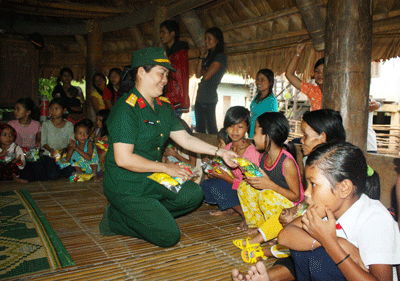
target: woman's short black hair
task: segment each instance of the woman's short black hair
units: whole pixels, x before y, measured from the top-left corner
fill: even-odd
[[[328,109],[322,109],[304,113],[302,120],[306,123],[319,135],[324,132],[326,136],[326,142],[335,141],[344,142],[346,139],[346,134],[345,130],[343,126],[343,121],[341,116],[339,112],[334,110]]]
[[[224,127],[225,129],[233,125],[239,124],[244,120],[248,128],[250,124],[250,113],[248,109],[242,106],[233,106],[228,109],[225,115],[224,123]]]
[[[367,167],[366,160],[362,151],[357,147],[347,142],[331,142],[318,145],[309,155],[306,161],[306,166],[317,166],[322,172],[333,188],[339,183],[347,179],[351,181],[356,188],[355,194],[360,195],[361,193],[365,193],[366,189]]]

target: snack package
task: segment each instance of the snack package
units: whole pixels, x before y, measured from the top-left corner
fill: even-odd
[[[56,150],[54,156],[55,161],[58,166],[62,169],[70,165],[70,164],[66,159],[66,153],[61,154],[62,152],[63,151]]]
[[[33,148],[28,150],[28,149],[23,148],[23,151],[25,155],[25,160],[28,162],[34,162],[38,160],[40,158],[39,153],[39,148]]]
[[[182,178],[178,177],[172,177],[169,175],[165,173],[154,173],[151,175],[147,177],[159,183],[164,186],[171,191],[175,193],[179,192],[181,188],[181,185],[185,182]],[[187,170],[191,172],[191,177],[186,180],[190,180],[194,177],[198,175],[197,174],[191,166],[186,164],[187,163],[179,162],[174,163],[177,165],[184,165]]]
[[[98,150],[103,150],[101,151],[107,152],[108,150],[108,143],[105,142],[101,140],[99,140],[95,142],[95,146],[96,146]]]
[[[73,173],[69,178],[70,182],[80,182],[89,181],[93,176],[93,174],[76,173]]]
[[[247,159],[243,158],[233,158],[232,161],[239,165],[244,174],[248,177],[262,177],[262,173],[259,171],[259,167]]]
[[[209,160],[204,161],[201,163],[201,167],[202,167],[204,172],[208,174],[209,174],[214,168],[217,173],[222,173],[221,170],[225,171],[227,173],[233,178],[234,178],[233,174],[229,167],[227,166],[226,165],[221,157],[216,157],[211,160],[207,159]]]

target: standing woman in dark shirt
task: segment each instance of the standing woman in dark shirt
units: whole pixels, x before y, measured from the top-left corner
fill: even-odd
[[[196,76],[198,78],[203,77],[199,85],[197,95],[195,106],[196,128],[197,132],[202,133],[217,134],[217,130],[215,109],[218,101],[217,88],[225,72],[227,65],[227,58],[224,52],[224,40],[222,31],[216,27],[212,27],[205,32],[205,49],[204,47],[200,49],[200,58],[197,69]]]
[[[61,98],[64,100],[68,113],[68,120],[74,124],[78,121],[84,117],[85,106],[85,102],[82,91],[80,87],[76,87],[71,84],[74,77],[72,70],[68,67],[64,67],[64,68],[60,70],[60,74],[57,80],[57,84],[54,88],[52,94],[53,98]]]

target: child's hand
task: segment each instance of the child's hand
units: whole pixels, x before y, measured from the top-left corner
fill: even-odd
[[[302,224],[302,228],[307,232],[325,247],[325,245],[331,242],[336,239],[336,220],[330,208],[326,205],[324,212],[326,214],[327,220],[325,221],[317,211],[318,207],[314,204],[309,206],[307,212],[302,216],[301,220]]]
[[[231,180],[232,180],[232,178],[229,174],[219,167],[214,167],[211,171],[211,173],[210,173],[213,177],[221,179],[228,182]]]
[[[70,139],[68,146],[69,148],[75,150],[77,147],[76,141],[72,139]]]
[[[167,147],[164,151],[163,155],[166,157],[171,156],[175,157],[176,159],[176,155],[178,155],[177,151],[172,147]]]
[[[18,156],[18,157],[13,160],[12,159],[12,163],[16,163],[16,164],[20,162],[21,160],[21,155]]]
[[[249,177],[248,176],[247,181],[253,188],[258,189],[270,189],[271,185],[269,184],[271,181],[267,174],[261,169],[259,169],[263,176],[261,177]]]

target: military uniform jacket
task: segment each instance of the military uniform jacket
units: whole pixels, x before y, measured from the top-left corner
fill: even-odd
[[[164,144],[168,139],[171,131],[185,130],[176,117],[167,99],[160,97],[154,100],[154,110],[134,87],[129,93],[125,93],[116,103],[113,107],[108,118],[107,123],[109,134],[109,149],[106,156],[105,171],[105,184],[104,189],[113,189],[118,188],[122,193],[134,191],[135,187],[131,183],[143,183],[148,181],[147,177],[151,173],[136,173],[117,166],[115,161],[113,143],[120,143],[133,144],[134,148],[133,153],[141,156],[152,161],[161,161],[161,157],[164,149]],[[128,189],[123,191],[124,187]]]

